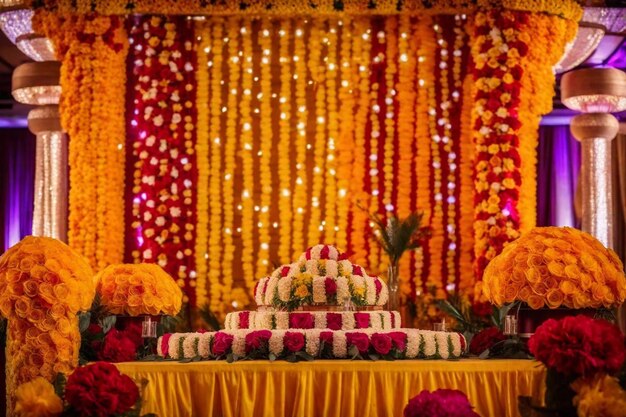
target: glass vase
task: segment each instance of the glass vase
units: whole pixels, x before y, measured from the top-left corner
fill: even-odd
[[[396,311],[399,306],[399,294],[398,271],[398,264],[391,264],[388,268],[388,280],[387,284],[389,293],[388,304],[388,310],[392,311]]]

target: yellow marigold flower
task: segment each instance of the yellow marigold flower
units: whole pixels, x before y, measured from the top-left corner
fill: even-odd
[[[63,404],[61,399],[57,396],[51,383],[42,377],[37,377],[31,381],[23,384],[18,387],[15,392],[16,399],[15,408],[15,414],[20,417],[51,417],[59,415],[63,410]]]
[[[572,387],[577,394],[574,398],[573,402],[577,409],[579,417],[617,417],[622,416],[626,407],[626,391],[622,390],[617,379],[605,374],[599,374],[591,379],[586,379],[580,378],[573,383]]]
[[[300,298],[304,298],[308,296],[309,295],[309,291],[306,285],[302,284],[297,287],[294,293],[295,295],[296,296]]]

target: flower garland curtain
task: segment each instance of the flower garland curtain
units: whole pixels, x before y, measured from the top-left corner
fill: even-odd
[[[305,11],[281,3],[276,7],[264,1],[230,7],[202,2],[92,2],[67,0],[43,7],[60,14],[65,12],[123,14],[127,11],[210,14],[203,19],[141,17],[128,23],[134,49],[129,59],[127,183],[127,256],[137,261],[158,262],[178,279],[192,305],[205,306],[218,313],[247,305],[254,281],[310,245],[324,241],[348,250],[355,261],[374,273],[384,272],[385,260],[373,239],[367,213],[391,211],[403,216],[414,210],[423,211],[433,234],[426,246],[400,263],[401,291],[406,299],[431,286],[441,298],[452,288],[470,292],[487,262],[511,240],[535,223],[537,125],[540,115],[550,110],[553,80],[551,68],[574,33],[581,8],[573,2],[481,0],[478,5],[452,1],[435,2],[432,8],[381,1],[372,10],[357,0],[301,6],[312,15],[306,19],[291,17]],[[116,17],[62,17],[65,26],[54,32],[50,23],[41,31],[55,40],[64,59],[64,122],[71,138],[70,242],[99,266],[120,257],[123,225],[119,200],[123,160],[116,151],[125,149],[120,126],[121,90],[104,84],[125,79],[119,75],[126,44]],[[81,70],[93,59],[108,64],[99,74]],[[112,121],[115,133],[105,138],[97,137],[105,123]],[[529,37],[537,32],[551,43],[532,44]],[[96,209],[96,217],[82,210],[90,205]],[[259,6],[268,12],[253,20]]]
[[[210,18],[197,24],[198,78],[198,212],[196,250],[198,306],[208,303],[212,311],[220,312],[232,304],[244,306],[257,280],[310,245],[325,242],[349,249],[355,261],[374,273],[382,273],[387,262],[374,240],[367,212],[396,212],[403,217],[413,210],[424,211],[434,235],[419,257],[406,257],[401,275],[403,296],[410,297],[429,284],[442,291],[448,284],[465,289],[472,288],[471,257],[473,235],[460,233],[471,230],[472,212],[460,208],[472,205],[471,181],[471,138],[457,127],[461,125],[465,73],[469,57],[465,16],[451,15],[420,19],[410,17],[270,20],[235,17]]]

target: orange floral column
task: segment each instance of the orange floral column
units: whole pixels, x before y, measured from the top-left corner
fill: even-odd
[[[12,414],[16,386],[40,376],[52,381],[57,373],[68,373],[78,365],[78,357],[81,340],[78,325],[77,312],[89,310],[95,294],[92,271],[86,260],[64,244],[55,239],[29,236],[0,256],[0,314],[8,320],[6,357],[7,404],[8,416]]]
[[[61,74],[61,85],[63,92],[60,105],[62,127],[70,134],[69,155],[70,177],[68,241],[70,246],[88,259],[92,267],[101,268],[111,263],[122,262],[124,247],[125,96],[126,82],[126,55],[128,47],[128,40],[119,17],[88,15],[57,15],[39,10],[33,20],[34,29],[53,40],[58,57],[62,61]]]
[[[474,20],[472,55],[475,65],[474,75],[475,97],[472,117],[475,149],[475,224],[475,268],[479,280],[488,263],[510,242],[519,237],[520,233],[534,227],[536,216],[536,152],[540,117],[551,110],[554,82],[552,69],[562,54],[566,43],[575,35],[577,21],[544,14],[494,9],[476,13]],[[532,43],[533,38],[542,39]]]

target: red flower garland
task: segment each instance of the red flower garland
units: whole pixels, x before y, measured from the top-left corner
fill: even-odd
[[[134,262],[154,262],[160,265],[184,287],[186,296],[184,300],[194,304],[194,247],[196,218],[194,185],[197,177],[195,151],[195,127],[197,119],[195,101],[195,59],[193,25],[183,18],[173,17],[139,17],[130,32],[132,71],[129,71],[129,85],[134,86],[130,103],[129,149],[133,152],[128,158],[134,169],[132,191],[132,215],[129,245]]]

